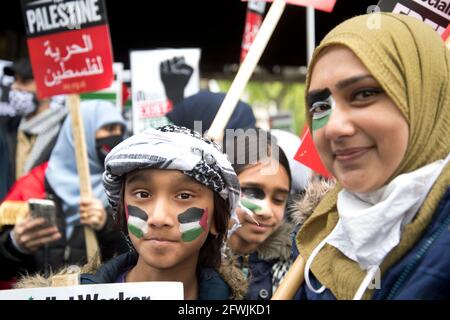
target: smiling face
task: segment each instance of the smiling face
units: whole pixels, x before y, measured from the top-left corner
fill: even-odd
[[[196,265],[200,249],[204,243],[213,224],[214,201],[213,191],[177,170],[169,170],[147,169],[128,174],[125,185],[124,202],[127,216],[128,228],[131,240],[141,259],[151,268],[165,270],[186,265]],[[214,228],[210,231],[214,234]]]
[[[283,221],[284,212],[289,192],[289,179],[288,174],[283,166],[279,165],[276,174],[263,174],[274,164],[270,162],[264,162],[249,167],[241,172],[238,177],[241,187],[241,200],[240,208],[237,209],[237,214],[242,226],[233,233],[230,239],[230,245],[233,251],[241,253],[248,253],[253,251],[270,236],[273,232],[279,228]]]
[[[385,184],[399,166],[406,152],[408,143],[409,127],[405,118],[389,96],[385,92],[358,58],[347,48],[340,46],[336,46],[326,50],[318,59],[312,72],[308,96],[308,106],[312,119],[313,135],[315,144],[322,160],[328,169],[346,189],[355,192],[373,192]]]

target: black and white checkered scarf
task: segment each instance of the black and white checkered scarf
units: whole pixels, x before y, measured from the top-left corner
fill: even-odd
[[[222,153],[220,146],[196,132],[186,128],[169,125],[156,129],[149,129],[127,139],[115,147],[107,156],[105,162],[105,171],[103,175],[103,184],[111,206],[115,209],[119,202],[124,176],[128,173],[137,169],[144,169],[153,168],[157,169],[178,170],[189,176],[217,193],[228,202],[231,216],[236,222],[228,234],[235,231],[240,225],[236,213],[236,208],[239,200],[240,190],[238,179],[226,155]]]

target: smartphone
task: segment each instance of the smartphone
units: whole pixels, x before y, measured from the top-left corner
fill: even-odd
[[[29,199],[28,202],[31,216],[35,218],[40,218],[40,217],[44,218],[46,222],[45,222],[44,226],[47,227],[52,226],[56,226],[56,206],[54,201],[45,199]]]

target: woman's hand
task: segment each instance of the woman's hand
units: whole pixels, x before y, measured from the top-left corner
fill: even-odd
[[[82,199],[80,203],[80,210],[81,222],[82,224],[90,226],[95,230],[99,231],[105,226],[107,218],[107,214],[105,209],[100,199],[92,198],[90,199]]]
[[[46,222],[44,218],[33,218],[29,216],[16,224],[12,232],[12,236],[15,243],[19,250],[27,253],[31,253],[37,250],[46,244],[57,240],[62,237],[56,226],[44,227],[45,222]]]

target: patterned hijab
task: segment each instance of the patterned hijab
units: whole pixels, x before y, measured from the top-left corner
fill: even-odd
[[[410,134],[407,151],[399,167],[387,183],[400,174],[412,172],[440,159],[445,159],[450,151],[450,141],[448,133],[450,126],[450,54],[437,33],[421,21],[407,16],[388,13],[381,13],[376,16],[364,15],[347,20],[332,30],[324,39],[315,51],[308,74],[306,88],[308,90],[314,66],[324,49],[336,45],[341,45],[350,49],[362,62],[394,102],[406,118],[409,125]],[[310,269],[321,283],[331,290],[338,299],[351,299],[358,288],[365,275],[357,263],[347,258],[334,247],[327,245],[319,252]],[[430,191],[414,220],[404,227],[400,243],[387,255],[380,268],[382,274],[412,248],[430,222],[439,202],[450,183],[450,167],[447,165]],[[336,204],[338,194],[342,187],[338,185],[334,190],[327,194],[301,229],[297,237],[297,243],[303,258],[308,259],[314,249],[333,230],[338,220]],[[380,28],[368,28],[369,20],[379,18]],[[367,291],[364,297],[369,299],[373,291]],[[310,125],[312,119],[307,115]]]
[[[228,203],[232,220],[238,221],[236,214],[236,207],[239,199],[240,189],[237,177],[226,155],[222,153],[220,146],[192,130],[172,125],[168,125],[158,129],[149,129],[127,139],[115,147],[107,156],[105,162],[106,171],[103,176],[103,182],[109,202],[115,209],[119,204],[123,181],[126,174],[135,170],[152,168],[157,169],[178,170],[214,191]],[[234,230],[238,227],[239,223],[235,223]]]
[[[80,219],[79,212],[80,195],[79,180],[76,164],[75,149],[70,116],[68,116],[63,125],[56,144],[50,157],[48,168],[46,172],[46,179],[56,194],[62,201],[64,214],[66,218],[66,226],[67,236],[70,237],[73,227],[79,224]],[[95,145],[95,135],[97,130],[106,125],[118,123],[125,126],[125,123],[120,113],[111,103],[100,100],[93,100],[81,103],[81,110],[85,133],[89,167],[93,196],[103,201],[106,208],[107,202],[107,198],[102,186],[102,176],[104,169],[98,158]]]

